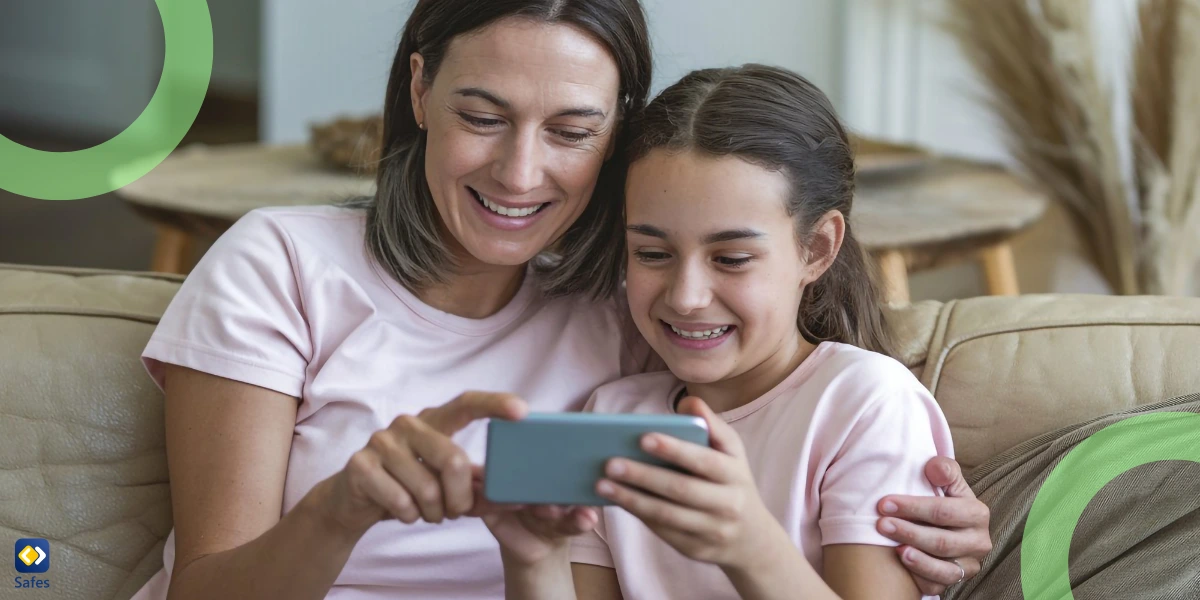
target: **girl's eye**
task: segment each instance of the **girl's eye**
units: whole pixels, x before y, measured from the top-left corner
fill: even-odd
[[[496,127],[502,124],[502,121],[498,119],[492,119],[477,117],[466,113],[460,112],[459,115],[464,121],[471,125],[482,129],[486,129]]]
[[[737,268],[743,266],[753,259],[750,257],[722,257],[724,256],[715,258],[715,261],[724,266]]]
[[[669,254],[664,252],[639,250],[634,252],[635,257],[641,262],[657,262],[665,260],[669,258]]]

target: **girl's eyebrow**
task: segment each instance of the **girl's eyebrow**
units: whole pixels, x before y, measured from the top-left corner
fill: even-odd
[[[759,239],[767,237],[765,233],[748,228],[725,230],[705,235],[702,240],[705,245],[744,239]],[[636,224],[625,227],[627,231],[658,238],[664,239],[668,237],[666,232],[654,226],[642,224]]]

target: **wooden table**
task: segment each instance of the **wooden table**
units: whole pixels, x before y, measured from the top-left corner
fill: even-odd
[[[1019,293],[1009,240],[1042,216],[1046,200],[1003,169],[940,159],[923,168],[861,178],[851,222],[862,244],[879,262],[889,302],[908,303],[908,272],[974,256],[982,261],[990,294],[1014,294]],[[180,149],[149,174],[117,193],[160,229],[151,265],[152,270],[184,274],[191,268],[190,253],[195,237],[215,238],[251,209],[265,206],[326,204],[353,196],[374,194],[374,179],[327,167],[305,145],[277,146],[250,145],[196,146]]]
[[[1010,240],[1041,218],[1048,199],[1005,170],[997,167],[952,160],[938,160],[921,169],[885,177],[864,178],[858,184],[851,222],[857,237],[878,262],[889,302],[903,304],[909,301],[908,273],[966,259],[975,259],[981,262],[989,295],[1017,295],[1019,291]]]

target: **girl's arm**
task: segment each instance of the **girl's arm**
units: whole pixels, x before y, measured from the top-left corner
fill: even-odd
[[[574,581],[575,599],[580,600],[623,600],[623,596],[618,583],[618,578],[614,569],[589,564],[575,563],[570,566]]]
[[[842,600],[916,600],[921,597],[921,593],[893,547],[856,544],[838,544],[824,546],[824,580]]]

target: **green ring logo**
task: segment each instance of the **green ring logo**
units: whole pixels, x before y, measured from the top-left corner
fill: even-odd
[[[161,80],[144,112],[127,128],[115,137],[95,147],[74,152],[48,152],[32,149],[0,136],[0,188],[28,197],[47,200],[72,200],[92,197],[116,190],[144,176],[161,163],[180,143],[195,121],[208,89],[213,65],[213,32],[211,18],[206,0],[155,0],[163,23],[165,55]]]
[[[1079,444],[1056,466],[1035,497],[1024,531],[1024,542],[1021,551],[1021,572],[1022,594],[1028,600],[1061,600],[1073,598],[1069,574],[1069,552],[1074,530],[1084,510],[1098,492],[1114,478],[1138,466],[1166,460],[1182,460],[1200,463],[1200,414],[1185,412],[1162,412],[1131,417],[1100,430]]]

